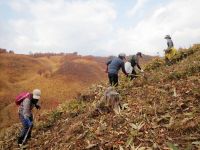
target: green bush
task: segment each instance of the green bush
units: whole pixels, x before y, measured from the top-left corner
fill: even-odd
[[[196,73],[199,73],[200,71],[200,65],[195,65],[197,66],[192,66],[190,67],[186,70],[187,74],[191,76],[192,75]]]
[[[178,80],[185,77],[187,75],[185,73],[174,71],[176,72],[171,72],[173,73],[169,74],[168,79],[173,80]]]
[[[59,110],[55,110],[51,112],[50,117],[51,119],[55,121],[55,120],[59,119],[62,113],[63,112],[57,111]]]
[[[157,58],[155,59],[150,63],[145,66],[145,71],[155,70],[156,69],[164,65],[165,64],[164,60],[160,58]]]
[[[191,66],[185,70],[181,72],[175,71],[169,74],[168,79],[173,80],[177,80],[190,76],[194,75],[195,73],[199,73],[200,71],[200,66],[198,65],[195,65]]]

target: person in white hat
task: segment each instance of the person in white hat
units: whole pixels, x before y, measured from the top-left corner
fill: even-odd
[[[126,55],[124,53],[120,53],[118,56],[118,57],[113,58],[113,59],[108,61],[107,64],[106,73],[107,71],[109,80],[111,86],[118,86],[118,73],[121,68],[122,68],[122,71],[126,76],[127,74],[124,67],[124,62]]]
[[[21,122],[23,126],[22,130],[21,131],[20,136],[18,138],[18,143],[19,145],[23,143],[25,138],[26,141],[27,140],[31,138],[31,132],[33,125],[33,117],[32,110],[35,106],[38,110],[39,109],[41,108],[38,102],[41,96],[41,91],[38,89],[34,89],[32,93],[29,97],[27,97],[20,103],[19,108],[19,117]]]

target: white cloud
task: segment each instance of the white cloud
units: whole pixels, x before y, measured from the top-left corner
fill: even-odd
[[[139,10],[140,12],[140,8],[141,10],[149,0],[137,0],[137,1],[133,8],[128,11],[127,14],[129,16],[135,16],[136,15]]]
[[[111,3],[103,0],[99,1],[76,1],[54,0],[47,1],[43,0],[27,1],[23,0],[19,0],[11,3],[12,8],[18,13],[24,14],[27,13],[29,14],[29,18],[18,18],[10,21],[10,31],[14,36],[10,38],[8,44],[7,42],[7,47],[13,47],[17,49],[27,50],[27,49],[39,51],[42,50],[48,50],[55,49],[59,51],[68,50],[74,51],[86,49],[95,50],[100,50],[105,46],[104,37],[107,37],[113,31],[112,22],[116,17],[115,11],[112,7]],[[102,41],[104,43],[101,45]]]
[[[148,54],[156,54],[157,52],[162,53],[166,46],[166,42],[163,37],[167,34],[171,35],[176,47],[186,47],[190,46],[194,43],[200,42],[200,19],[199,21],[200,16],[198,8],[200,5],[200,0],[175,0],[177,1],[172,1],[166,5],[163,6],[156,9],[140,21],[138,23],[136,26],[132,26],[128,29],[124,28],[118,30],[114,40],[113,39],[113,44],[120,49],[124,49],[128,54],[134,53],[137,51],[142,51]]]
[[[166,46],[166,42],[163,37],[167,34],[171,35],[176,47],[187,47],[195,43],[200,42],[200,16],[199,12],[200,0],[174,0],[162,5],[153,5],[154,9],[149,9],[145,6],[148,0],[138,0],[135,6],[126,12],[119,11],[113,7],[116,1],[112,0],[44,0],[14,0],[8,2],[13,10],[16,14],[16,16],[4,22],[0,22],[0,43],[1,47],[11,49],[16,49],[18,53],[27,53],[30,51],[54,51],[58,52],[66,50],[77,51],[83,54],[89,54],[104,55],[117,54],[122,51],[131,54],[141,51],[148,54],[155,54],[159,51],[161,53]],[[124,13],[130,15],[122,21],[132,21],[141,10],[141,7],[144,15],[137,23],[128,27],[122,24],[123,22],[116,26],[116,20],[119,19],[117,15]]]

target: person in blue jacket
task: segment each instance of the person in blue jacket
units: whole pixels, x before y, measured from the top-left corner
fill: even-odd
[[[108,74],[109,82],[111,86],[118,86],[118,73],[121,68],[122,70],[122,71],[127,77],[127,74],[125,70],[124,62],[126,55],[124,53],[120,53],[118,56],[118,57],[113,58],[113,59],[108,61],[107,63],[107,67],[106,71]]]

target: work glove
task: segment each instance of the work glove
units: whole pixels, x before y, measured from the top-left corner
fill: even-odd
[[[35,105],[36,109],[41,109],[41,106],[39,105]]]
[[[25,118],[25,122],[30,128],[33,124],[33,122],[28,118],[30,117],[25,117],[24,120]]]
[[[124,73],[124,74],[127,78],[129,74],[128,73]]]

